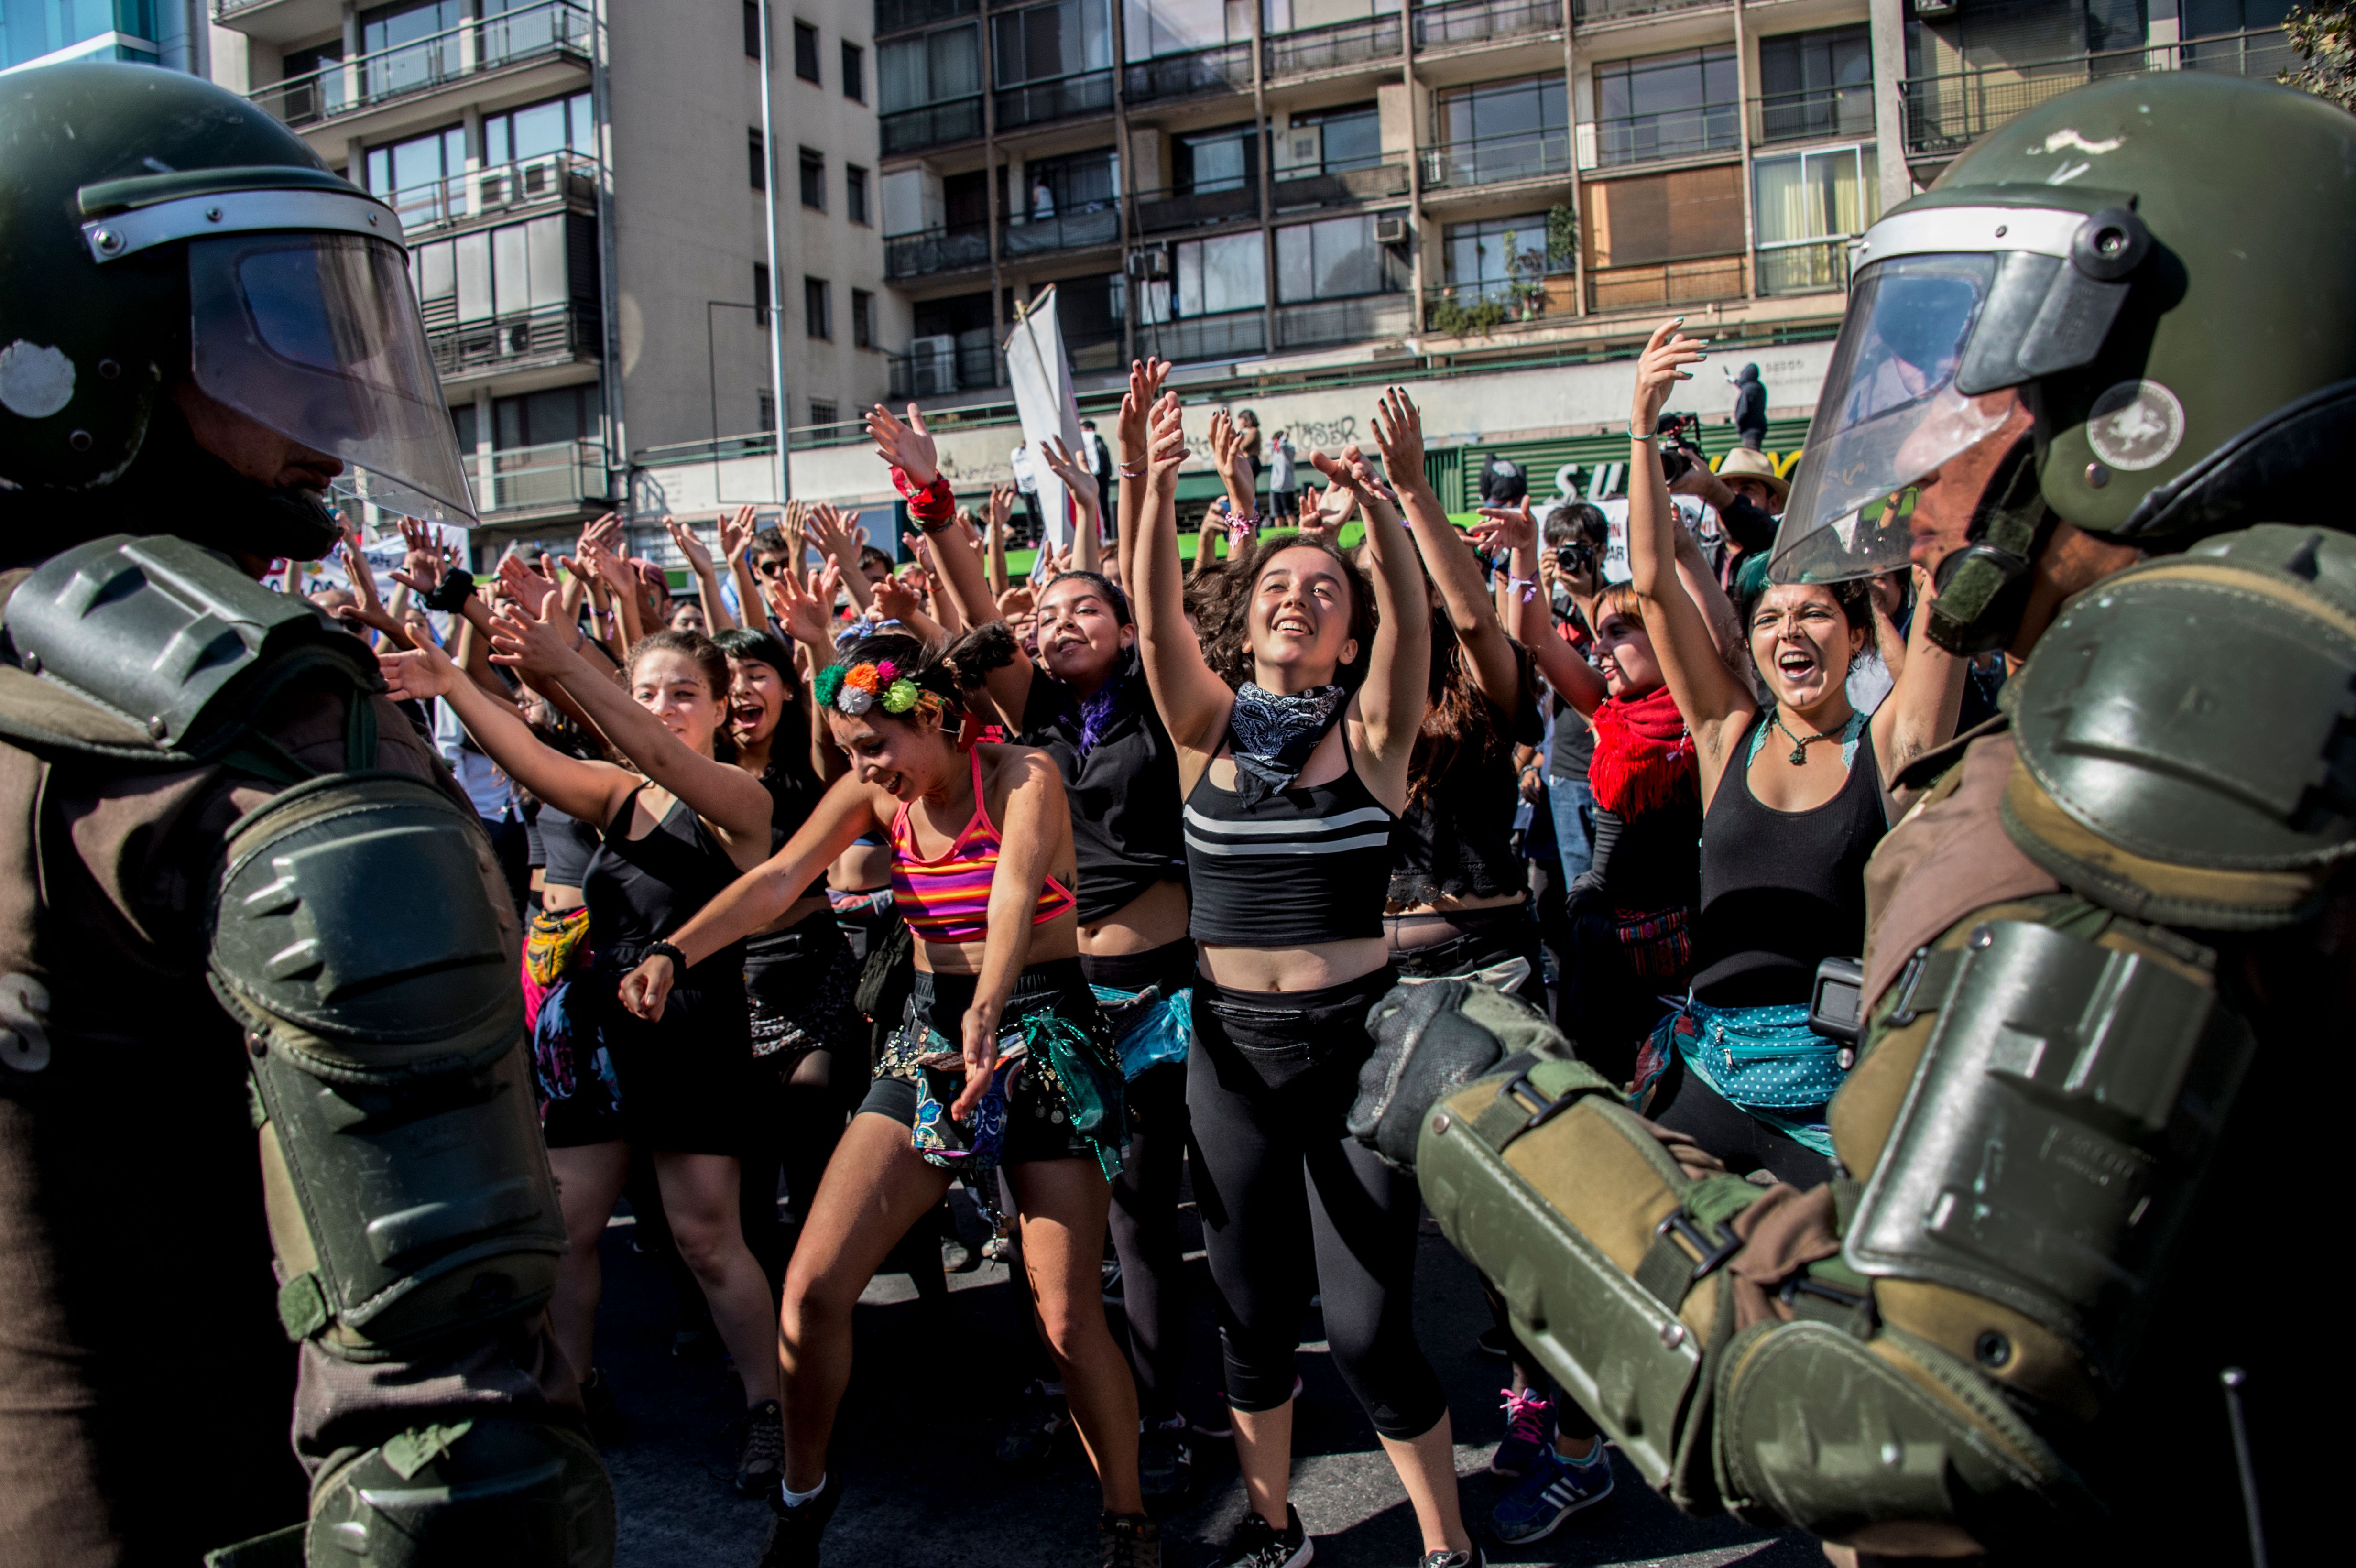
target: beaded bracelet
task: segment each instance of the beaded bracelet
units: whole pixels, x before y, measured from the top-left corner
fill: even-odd
[[[1534,601],[1538,584],[1536,580],[1515,577],[1509,577],[1507,585],[1509,592],[1518,590],[1520,603],[1528,603]]]
[[[1145,462],[1141,461],[1133,467],[1124,464],[1117,467],[1117,473],[1119,477],[1130,479],[1145,477],[1149,464]]]

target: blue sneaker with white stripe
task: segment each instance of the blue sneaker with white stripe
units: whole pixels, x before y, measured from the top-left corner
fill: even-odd
[[[1563,1459],[1550,1445],[1541,1450],[1517,1484],[1494,1504],[1489,1521],[1491,1531],[1502,1543],[1518,1545],[1537,1541],[1551,1534],[1571,1514],[1607,1499],[1612,1490],[1612,1474],[1606,1449],[1600,1443],[1591,1457],[1580,1463]]]

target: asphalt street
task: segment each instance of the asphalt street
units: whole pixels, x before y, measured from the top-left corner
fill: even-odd
[[[868,1288],[858,1315],[855,1369],[830,1456],[849,1488],[826,1539],[828,1568],[903,1564],[930,1568],[1076,1568],[1094,1563],[1098,1489],[1078,1445],[1068,1435],[1046,1462],[1024,1470],[999,1466],[991,1446],[1028,1374],[1020,1298],[1001,1264],[950,1277],[953,1294],[937,1317],[918,1302],[906,1275],[883,1275]],[[634,1248],[635,1224],[624,1212],[605,1237],[605,1285],[597,1356],[629,1422],[626,1433],[606,1449],[619,1499],[619,1563],[625,1568],[753,1568],[766,1538],[769,1510],[730,1491],[739,1385],[724,1364],[680,1364],[670,1352],[679,1310],[662,1264]],[[1411,1568],[1419,1555],[1411,1515],[1370,1427],[1330,1362],[1313,1309],[1298,1361],[1306,1385],[1296,1417],[1295,1501],[1315,1542],[1317,1563],[1337,1568]],[[1656,1564],[1814,1568],[1825,1560],[1805,1539],[1749,1531],[1728,1520],[1688,1520],[1644,1487],[1616,1456],[1615,1495],[1531,1547],[1489,1547],[1492,1563],[1525,1564]],[[1474,1275],[1427,1219],[1419,1265],[1418,1336],[1449,1390],[1468,1518],[1481,1520],[1504,1484],[1484,1471],[1505,1425],[1498,1395],[1506,1365],[1480,1354],[1473,1341],[1489,1321]],[[1164,1562],[1174,1568],[1211,1564],[1244,1507],[1230,1444],[1197,1439],[1197,1500],[1164,1520]],[[1200,1250],[1189,1263],[1194,1286],[1188,1408],[1205,1407],[1215,1386],[1216,1344]]]

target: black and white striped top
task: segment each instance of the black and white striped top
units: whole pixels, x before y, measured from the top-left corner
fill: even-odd
[[[1392,813],[1375,800],[1353,764],[1348,772],[1330,784],[1272,792],[1248,809],[1234,793],[1213,785],[1206,770],[1183,804],[1183,834],[1192,899],[1189,934],[1195,940],[1220,945],[1280,947],[1383,935],[1382,918],[1390,874]]]

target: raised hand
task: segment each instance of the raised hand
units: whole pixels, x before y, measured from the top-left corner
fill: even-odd
[[[1146,461],[1150,444],[1149,423],[1151,411],[1162,396],[1163,382],[1172,368],[1168,361],[1156,358],[1131,362],[1129,383],[1116,422],[1117,461],[1123,466],[1133,468]]]
[[[1688,336],[1680,331],[1685,318],[1681,316],[1665,321],[1654,330],[1639,360],[1631,420],[1631,433],[1640,434],[1653,431],[1677,382],[1692,379],[1692,372],[1684,368],[1705,361],[1707,338]]]
[[[733,514],[723,514],[719,523],[722,557],[733,564],[743,559],[758,531],[755,508],[748,505],[738,507]]]
[[[811,540],[820,551],[843,564],[845,571],[855,570],[858,555],[866,541],[863,528],[854,528],[840,510],[830,504],[822,502],[812,505],[808,512],[808,526]]]
[[[1076,495],[1082,498],[1084,506],[1093,507],[1099,503],[1099,490],[1095,477],[1064,444],[1058,437],[1049,436],[1042,447],[1048,467]]]
[[[991,490],[987,511],[987,523],[990,533],[1001,538],[1015,507],[1018,492],[1016,486],[1010,485],[993,485]]]
[[[1512,507],[1483,507],[1477,509],[1483,520],[1472,526],[1467,533],[1481,549],[1494,553],[1534,547],[1537,541],[1537,527],[1528,500],[1525,498]]]
[[[711,572],[712,566],[712,558],[695,535],[691,526],[681,524],[667,514],[661,520],[674,545],[699,576]]]
[[[901,470],[914,485],[926,485],[938,475],[937,443],[926,429],[921,411],[914,401],[907,404],[905,421],[896,418],[881,403],[874,405],[863,418],[869,436],[875,442],[877,453],[885,463]]]
[[[503,608],[490,624],[491,661],[515,668],[523,674],[552,678],[576,672],[582,663],[578,648],[584,638],[577,629],[558,619],[562,609],[552,606],[546,613],[527,613],[513,604]]]
[[[379,670],[393,700],[429,699],[444,696],[466,678],[446,652],[429,639],[421,639],[413,649],[378,653]]]
[[[1376,444],[1383,455],[1385,470],[1394,486],[1408,486],[1419,482],[1424,473],[1424,442],[1419,410],[1402,388],[1395,386],[1387,389],[1379,400],[1373,424]]]
[[[907,624],[925,611],[922,597],[911,585],[898,575],[884,579],[873,586],[873,605],[882,617]]]
[[[774,616],[790,637],[806,645],[830,645],[833,601],[840,580],[840,567],[830,561],[823,570],[809,573],[806,580],[800,572],[789,569],[767,580],[763,588]]]
[[[442,556],[430,526],[417,519],[403,517],[398,525],[404,546],[403,568],[392,574],[396,581],[407,586],[421,596],[430,592],[439,586],[442,575]]]
[[[529,615],[541,616],[549,601],[559,596],[557,583],[540,571],[525,565],[517,555],[510,553],[502,557],[498,566],[498,581],[509,597]]]

